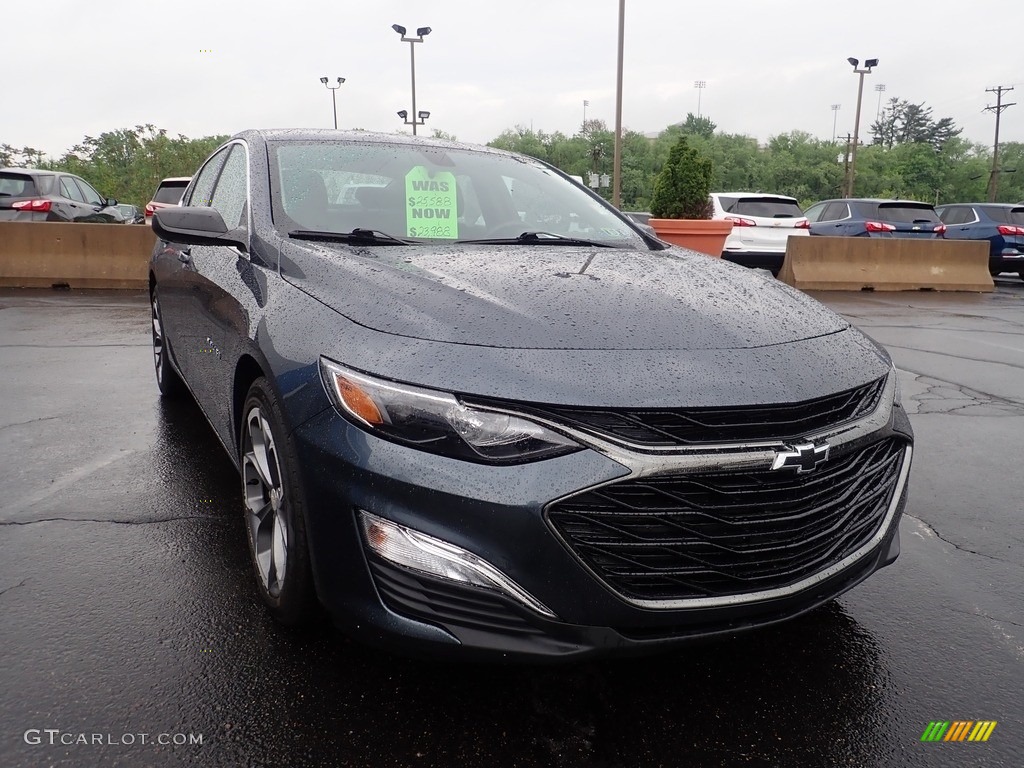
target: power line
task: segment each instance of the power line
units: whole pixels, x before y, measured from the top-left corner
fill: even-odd
[[[1002,112],[1009,107],[1017,103],[1002,103],[1003,93],[1015,90],[1012,86],[999,86],[986,89],[987,92],[996,94],[997,102],[995,106],[986,106],[985,111],[993,111],[996,117],[993,162],[988,188],[988,202],[996,202],[999,172],[998,162],[1000,117]]]

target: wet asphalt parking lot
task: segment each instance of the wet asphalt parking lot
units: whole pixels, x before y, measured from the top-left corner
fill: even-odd
[[[900,559],[831,605],[782,626],[661,656],[550,667],[455,665],[404,659],[353,644],[325,625],[300,633],[280,629],[265,615],[251,586],[237,474],[195,404],[162,405],[153,378],[147,301],[143,293],[0,291],[0,766],[883,766],[1024,766],[1024,281],[1000,278],[995,294],[875,293],[817,295],[889,348],[902,372],[904,400],[916,430],[917,444]],[[986,743],[921,743],[922,731],[933,720],[993,720],[999,722]]]

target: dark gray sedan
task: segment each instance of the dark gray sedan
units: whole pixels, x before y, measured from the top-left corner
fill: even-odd
[[[896,374],[885,351],[819,303],[769,278],[707,256],[665,246],[559,171],[537,160],[487,148],[405,137],[330,131],[245,131],[217,150],[192,179],[180,207],[161,209],[153,218],[158,240],[150,265],[154,358],[160,391],[168,397],[191,391],[240,473],[256,589],[281,622],[304,622],[323,605],[339,625],[362,640],[416,652],[565,658],[656,649],[782,621],[825,603],[895,560],[912,450],[911,426],[900,404]]]

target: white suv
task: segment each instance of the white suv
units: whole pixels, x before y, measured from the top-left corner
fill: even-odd
[[[749,267],[769,269],[777,276],[782,265],[789,236],[809,236],[809,223],[796,199],[787,196],[761,193],[736,192],[732,193],[714,193],[710,195],[714,208],[712,219],[733,221],[733,229],[727,240],[722,256],[727,260]]]

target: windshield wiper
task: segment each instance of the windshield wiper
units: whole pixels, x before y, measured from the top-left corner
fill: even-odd
[[[379,230],[363,228],[356,228],[348,232],[337,232],[317,230],[293,230],[288,232],[289,237],[311,240],[325,240],[347,242],[392,245],[409,245],[416,244],[416,241],[402,239]]]
[[[566,245],[604,247],[608,248],[623,247],[616,244],[579,238],[575,238],[544,231],[525,231],[518,236],[509,238],[491,238],[458,240],[459,243],[476,244],[525,244]]]

